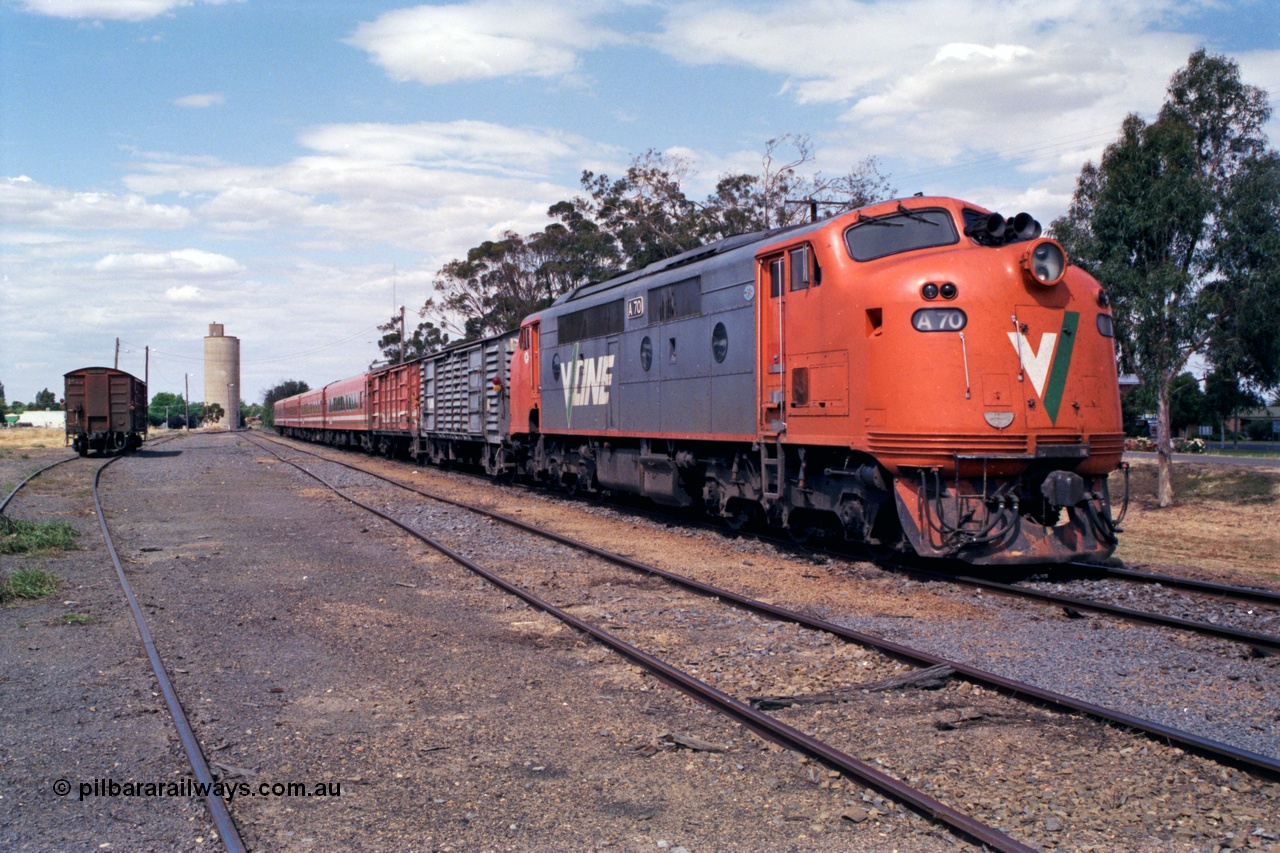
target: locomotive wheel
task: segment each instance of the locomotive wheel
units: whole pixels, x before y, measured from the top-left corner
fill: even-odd
[[[758,518],[759,513],[757,505],[743,500],[734,499],[726,507],[730,513],[723,517],[726,525],[731,530],[737,532],[742,530]]]
[[[804,527],[795,527],[789,526],[785,529],[791,542],[798,545],[806,545],[812,538],[812,532],[810,528]]]

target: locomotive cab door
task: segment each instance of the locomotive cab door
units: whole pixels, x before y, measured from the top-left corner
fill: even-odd
[[[509,382],[510,388],[511,432],[537,432],[539,427],[540,389],[539,385],[540,377],[539,357],[540,353],[539,322],[535,320],[524,324],[520,330],[516,350],[511,359]]]
[[[788,365],[789,351],[797,340],[803,342],[803,329],[799,328],[804,316],[812,315],[817,303],[807,302],[811,289],[821,284],[820,272],[811,246],[806,243],[759,257],[757,269],[757,289],[760,306],[758,335],[759,371],[759,429],[762,434],[776,437],[787,431],[787,413],[789,402],[807,399],[807,370],[794,370],[795,365]]]
[[[785,430],[785,297],[786,263],[784,254],[763,257],[758,261],[757,290],[759,305],[758,351],[761,361],[759,368],[759,429],[762,434],[776,436]]]

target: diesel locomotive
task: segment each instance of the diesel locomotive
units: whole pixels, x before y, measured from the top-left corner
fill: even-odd
[[[781,526],[799,537],[825,535],[988,565],[1106,558],[1117,544],[1108,477],[1122,461],[1123,433],[1111,314],[1107,293],[1025,214],[1009,217],[945,196],[887,201],[803,226],[729,238],[566,294],[507,334],[461,345],[276,403],[276,428],[285,434],[386,452],[403,451],[426,462],[472,462],[495,476],[516,476],[573,489],[637,494],[671,506],[699,506],[735,527],[754,521]]]

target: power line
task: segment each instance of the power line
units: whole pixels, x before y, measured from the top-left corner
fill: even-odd
[[[349,335],[309,349],[284,355],[258,359],[242,360],[240,364],[249,366],[272,363],[294,359],[328,349],[379,330],[379,326],[375,325],[358,330]],[[171,350],[161,350],[153,346],[150,350],[153,361],[158,358],[201,365],[204,361],[203,355],[198,356],[183,355]],[[143,352],[144,346],[130,343],[124,352],[137,353]],[[127,343],[122,340],[122,346]]]

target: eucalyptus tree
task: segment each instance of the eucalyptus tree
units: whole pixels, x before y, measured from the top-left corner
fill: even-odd
[[[1068,214],[1052,226],[1075,261],[1095,275],[1108,290],[1114,309],[1122,368],[1136,372],[1154,389],[1157,402],[1160,506],[1172,504],[1171,393],[1192,356],[1200,355],[1267,385],[1278,372],[1276,342],[1280,337],[1280,311],[1276,311],[1280,216],[1280,171],[1263,129],[1271,114],[1266,91],[1242,82],[1236,62],[1200,49],[1171,78],[1164,105],[1153,123],[1131,114],[1123,121],[1119,139],[1106,149],[1099,164],[1087,163],[1081,172]]]
[[[274,427],[274,404],[278,401],[310,390],[310,386],[304,381],[298,380],[283,380],[271,388],[263,391],[262,413],[263,425],[268,428]]]
[[[540,309],[571,288],[653,263],[724,237],[781,227],[806,220],[814,209],[826,215],[884,197],[893,191],[874,158],[867,158],[835,178],[801,175],[801,168],[814,160],[812,145],[807,136],[789,134],[766,141],[759,173],[733,173],[720,176],[711,194],[699,201],[686,191],[694,166],[688,158],[651,150],[634,157],[620,178],[584,170],[581,179],[582,195],[552,204],[547,213],[553,221],[542,230],[527,236],[512,232],[469,249],[465,257],[447,262],[436,275],[431,296],[417,313],[430,321],[420,326],[427,352],[447,341],[447,331],[466,341],[515,327],[523,317]],[[379,343],[388,358],[399,349],[398,317],[380,328],[386,333]]]

